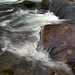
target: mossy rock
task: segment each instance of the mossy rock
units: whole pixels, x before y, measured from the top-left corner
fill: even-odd
[[[25,1],[20,4],[27,6],[25,7],[29,8],[35,7],[36,4],[33,2],[29,1]]]

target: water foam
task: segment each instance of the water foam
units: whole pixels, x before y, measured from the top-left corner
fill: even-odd
[[[57,23],[61,21],[60,19],[59,21],[59,18],[55,16],[52,12],[49,12],[49,11],[44,14],[40,14],[39,15],[38,10],[25,10],[27,11],[22,10],[18,10],[18,11],[12,14],[10,14],[10,17],[7,21],[7,19],[1,22],[0,25],[0,26],[4,28],[11,33],[9,34],[8,32],[4,34],[3,35],[2,40],[3,38],[5,45],[3,46],[5,47],[1,49],[5,52],[6,50],[19,56],[20,57],[24,57],[29,61],[41,61],[45,66],[49,66],[51,68],[60,69],[58,68],[65,70],[67,70],[67,74],[70,70],[70,68],[68,68],[68,66],[61,62],[56,61],[55,63],[49,56],[47,51],[43,50],[43,46],[41,46],[37,51],[38,44],[40,40],[40,33],[42,29],[40,28],[47,24],[55,24],[55,22]]]
[[[38,55],[41,53],[36,50],[37,48],[38,43],[40,40],[41,25],[42,26],[43,26],[47,24],[52,24],[52,22],[56,22],[59,21],[59,18],[55,16],[52,12],[49,12],[49,11],[44,14],[39,14],[38,12],[40,11],[36,10],[29,10],[23,11],[25,10],[20,10],[10,15],[10,17],[7,21],[7,19],[2,21],[0,24],[0,26],[1,26],[7,30],[13,33],[12,34],[11,36],[14,38],[18,39],[19,37],[21,38],[25,37],[25,39],[25,42],[16,41],[21,43],[18,44],[22,46],[20,48],[17,47],[19,46],[15,43],[14,44],[18,46],[15,47],[14,47],[11,41],[15,41],[14,40],[10,40],[12,39],[6,35],[2,36],[4,37],[3,40],[5,40],[6,43],[6,40],[10,42],[9,46],[10,45],[12,45],[8,47],[8,48],[12,46],[12,48],[10,49],[6,49],[9,50],[12,52],[17,53],[21,56],[25,56],[25,55],[27,56],[28,55],[35,58],[36,59],[38,59]],[[49,57],[45,55],[44,55],[44,57]],[[24,41],[24,40],[20,39],[22,41]],[[12,49],[14,48],[14,50],[10,50]],[[40,57],[39,57],[40,59],[42,58]],[[0,17],[3,18],[5,17]],[[40,49],[39,51],[41,51]],[[22,34],[23,33],[25,34]],[[22,45],[21,44],[22,42]],[[42,54],[43,56],[43,53]]]

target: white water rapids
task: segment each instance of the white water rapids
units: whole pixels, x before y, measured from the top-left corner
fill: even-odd
[[[24,57],[29,61],[41,61],[44,65],[49,66],[52,68],[56,67],[54,68],[59,69],[65,69],[63,70],[68,72],[67,73],[70,71],[70,67],[69,69],[68,66],[63,63],[58,61],[59,62],[53,62],[53,60],[49,57],[48,53],[44,50],[43,49],[42,45],[40,49],[39,47],[39,50],[37,50],[38,44],[41,38],[40,37],[40,33],[44,25],[49,24],[57,24],[65,20],[59,20],[59,18],[53,14],[54,13],[48,11],[44,14],[40,14],[38,10],[37,9],[35,10],[22,10],[20,9],[15,12],[11,14],[4,16],[0,17],[0,27],[1,27],[7,31],[2,31],[4,32],[1,37],[2,41],[3,40],[4,45],[1,49],[2,51],[1,55],[2,54],[6,51],[8,51],[15,54],[16,55],[21,56],[19,57]],[[12,13],[13,9],[9,10],[5,11],[5,12],[11,11]],[[11,0],[14,1],[18,1],[16,0]],[[1,11],[1,13],[4,12],[4,11]],[[0,0],[1,3],[2,0]],[[4,0],[6,1],[8,0]]]
[[[65,64],[61,62],[53,62],[53,60],[49,57],[48,53],[44,50],[43,49],[42,45],[40,49],[39,47],[37,51],[38,44],[40,40],[40,33],[42,29],[41,29],[44,25],[49,24],[51,24],[61,22],[61,20],[59,20],[59,18],[55,16],[52,12],[49,12],[49,11],[44,14],[40,14],[39,15],[38,10],[18,10],[18,11],[12,14],[10,14],[8,19],[7,20],[6,16],[1,17],[0,19],[1,23],[0,21],[0,27],[1,27],[10,32],[11,33],[9,33],[5,31],[3,35],[2,34],[2,39],[4,42],[4,46],[5,47],[1,48],[3,52],[1,54],[5,52],[6,50],[15,54],[16,55],[21,56],[19,57],[24,57],[29,61],[41,61],[44,65],[49,66],[52,68],[55,67],[58,69],[60,68],[61,69],[67,70],[67,74],[68,73],[70,69]],[[13,9],[11,10],[6,10],[9,11],[13,11]],[[1,20],[5,18],[6,18],[5,20]]]
[[[42,25],[42,27],[47,24],[52,24],[56,22],[60,22],[59,18],[54,15],[53,13],[49,12],[49,11],[44,14],[38,14],[38,10],[37,9],[35,10],[29,10],[23,11],[25,10],[19,10],[16,12],[10,15],[9,19],[6,19],[0,22],[0,26],[4,28],[12,33],[10,37],[9,38],[9,34],[4,34],[2,37],[5,43],[5,47],[1,49],[4,50],[2,51],[9,50],[11,52],[12,52],[19,55],[20,56],[24,56],[28,58],[31,57],[37,60],[42,60],[40,59],[45,60],[46,60],[47,59],[48,61],[48,55],[46,54],[41,50],[37,51],[36,48],[37,50],[38,42],[40,41],[40,37],[41,27]],[[4,19],[6,16],[2,17],[1,16],[0,20]],[[11,10],[6,10],[9,11],[13,11],[13,9]],[[11,38],[12,36],[13,40]],[[45,58],[46,56],[46,59]]]
[[[30,1],[37,2],[41,2],[43,0],[0,0],[0,4],[9,4],[16,3],[20,3],[24,1]]]

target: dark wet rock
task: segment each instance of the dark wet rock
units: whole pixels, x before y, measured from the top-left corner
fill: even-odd
[[[12,70],[8,69],[1,72],[5,75],[9,74],[7,75],[14,75],[14,72]]]
[[[13,54],[7,51],[2,55],[0,57],[0,68],[1,66],[0,71],[0,75],[47,75],[45,74],[49,75],[50,73],[50,72],[46,70],[46,69],[41,66],[40,65],[38,62],[35,64],[31,63],[33,62],[28,61],[24,58],[20,57],[22,58],[16,56],[16,55]]]
[[[34,75],[32,74],[28,74],[32,67],[32,63],[31,62],[27,62],[25,59],[21,60],[23,59],[15,55],[14,54],[7,51],[2,55],[0,57],[0,65],[1,69],[0,67],[0,73],[2,73],[4,75],[4,74],[7,75],[7,74],[10,75]]]
[[[50,26],[48,25],[44,27],[44,32],[43,36],[44,36],[43,38],[44,40],[43,39],[44,47],[49,53],[50,57],[52,57],[52,59],[61,61],[69,65],[72,69],[75,74],[75,57],[74,59],[75,55],[75,38],[74,40],[75,36],[75,24],[74,26],[75,20],[75,3],[72,2],[67,0],[52,0],[51,9],[49,9],[53,12],[54,12],[55,15],[60,16],[58,17],[62,19],[66,19],[70,20],[66,23],[71,23],[69,24],[56,25]],[[54,73],[53,73],[54,75],[56,74]],[[59,75],[58,73],[57,75]]]
[[[41,64],[37,65],[39,64],[33,64],[33,62],[29,61],[26,60],[25,57],[19,57],[10,52],[6,51],[5,53],[0,56],[0,68],[1,66],[0,71],[0,75],[43,75],[41,74],[45,75],[46,73],[44,69],[42,69],[44,68],[39,65]]]
[[[51,6],[51,11],[55,13],[55,15],[59,16],[59,18],[70,19],[74,19],[75,21],[75,3],[67,0],[53,0]]]
[[[44,37],[44,45],[45,49],[49,51],[50,57],[54,60],[61,61],[69,65],[72,69],[75,74],[75,25],[66,24],[68,25],[61,24],[63,25],[46,26],[45,25],[43,37]],[[41,63],[37,62],[38,63],[34,64],[31,62],[26,60],[25,58],[19,57],[10,52],[6,51],[5,53],[0,56],[0,75],[5,75],[3,74],[8,75],[49,75],[53,74],[51,75],[55,74],[54,72],[50,74],[51,69],[49,69],[48,70],[48,67],[46,71],[45,68],[41,66]],[[71,2],[69,2],[66,0],[53,0],[52,4],[50,5],[49,2],[46,6],[45,1],[43,4],[42,2],[42,9],[47,9],[47,11],[51,5],[51,12],[52,11],[53,11],[55,15],[59,16],[61,18],[65,18],[70,19],[75,18],[75,9],[74,11],[75,7],[75,4]],[[3,9],[0,7],[1,10],[5,10],[13,8],[13,6],[16,7],[16,9],[19,7],[21,7],[21,4],[18,5],[20,6],[15,5],[15,6],[13,5],[10,7],[9,8],[10,4],[9,6],[6,5],[2,8],[6,8],[4,9]],[[23,7],[24,8],[28,7],[29,8],[30,6],[33,7],[33,3],[29,3],[29,6],[25,3]],[[2,33],[0,28],[0,34],[1,32],[0,37],[1,37],[3,32]],[[4,45],[2,44],[1,48]],[[44,8],[43,6],[44,4],[45,6]],[[16,39],[14,38],[16,37],[12,38],[12,39]],[[39,11],[42,13],[44,12]],[[3,39],[0,39],[0,41],[1,40]],[[57,75],[59,75],[58,73]],[[2,40],[1,42],[2,43]]]
[[[42,0],[41,5],[41,9],[49,10],[51,5],[51,0]]]
[[[31,9],[38,9],[36,8],[40,9],[41,7],[41,3],[39,2],[26,1],[21,2],[23,3],[10,4],[4,4],[0,5],[0,11],[2,11],[14,9],[14,11],[15,11],[19,9],[24,9],[22,10]]]
[[[45,26],[44,29],[44,35],[43,33],[44,37],[44,45],[48,47],[49,46],[50,47],[57,47],[63,46],[67,45],[65,46],[70,45],[71,45],[75,46],[75,38],[74,40],[75,36],[75,25],[71,25],[67,24],[66,25],[62,24],[63,25],[50,25],[52,26],[49,25]],[[50,45],[48,45],[48,44],[49,44]]]
[[[54,26],[45,26],[44,31],[44,35],[43,33],[44,37],[44,43],[43,41],[44,45],[44,46],[48,51],[51,50],[50,56],[51,54],[51,56],[56,56],[57,54],[61,55],[59,56],[60,60],[62,56],[63,58],[65,54],[65,56],[67,55],[67,58],[66,60],[69,62],[69,61],[74,62],[75,62],[74,60],[75,58],[71,58],[73,57],[75,53],[74,48],[75,50],[75,38],[74,40],[75,36],[75,30],[74,32],[75,26],[73,25],[56,25]],[[67,54],[71,55],[69,57]],[[66,54],[64,53],[65,51],[66,53]],[[58,60],[58,57],[56,57],[57,58]],[[55,57],[54,58],[53,58],[54,60]],[[65,59],[64,57],[63,59]],[[69,51],[66,51],[67,50]]]
[[[69,65],[73,70],[74,73],[75,71],[75,69],[71,67],[75,64],[75,25],[70,24],[72,25],[69,24],[62,24],[60,25],[56,25],[50,26],[48,25],[44,27],[43,36],[44,41],[43,39],[43,41],[45,50],[47,50],[48,51],[51,58],[55,60],[61,61]]]
[[[75,74],[75,62],[72,66],[72,70]]]
[[[55,13],[56,15],[57,13],[61,8],[63,6],[69,1],[67,0],[52,0],[51,9],[51,11]]]
[[[10,52],[6,51],[5,53],[0,56],[0,68],[1,66],[0,70],[0,74],[3,75],[47,75],[45,74],[50,75],[51,72],[56,72],[60,73],[64,72],[60,70],[62,69],[54,70],[56,68],[53,68],[53,70],[49,67],[44,65],[39,61],[34,62],[30,61],[28,61],[24,58],[26,57],[20,57]],[[67,75],[67,74],[66,73],[66,75]]]
[[[21,3],[27,7],[27,8],[31,8],[36,6],[37,5],[33,2],[29,1],[25,1]]]

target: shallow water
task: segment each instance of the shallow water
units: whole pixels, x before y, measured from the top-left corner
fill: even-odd
[[[3,36],[2,36],[4,41],[6,44],[4,48],[2,48],[4,52],[6,49],[8,50],[15,53],[15,54],[19,54],[21,56],[30,56],[36,59],[40,60],[42,58],[47,57],[47,55],[45,55],[45,53],[42,52],[42,56],[44,54],[44,56],[45,57],[41,56],[40,52],[39,52],[36,50],[38,45],[39,40],[40,42],[40,37],[41,27],[42,27],[47,24],[53,24],[51,23],[55,21],[59,21],[59,18],[55,16],[52,12],[49,12],[49,11],[44,14],[39,14],[37,9],[35,10],[29,10],[23,11],[25,10],[19,10],[16,12],[12,14],[10,14],[8,20],[6,17],[9,15],[1,17],[0,19],[1,23],[0,21],[0,26],[5,29],[5,30],[10,32],[11,34],[11,35],[8,33],[3,34]],[[13,11],[13,9],[9,10],[6,11]],[[39,57],[38,59],[38,55],[40,55]],[[40,49],[39,51],[41,51]],[[7,19],[4,19],[5,18]]]
[[[41,35],[42,29],[46,24],[50,24],[50,25],[54,24],[58,24],[62,22],[63,21],[65,20],[58,20],[60,19],[51,12],[49,11],[45,12],[47,13],[42,14],[41,15],[37,9],[33,10],[24,10],[21,9],[17,10],[17,11],[10,14],[1,16],[0,19],[0,26],[2,33],[1,37],[0,37],[2,41],[1,44],[3,44],[2,48],[0,49],[2,50],[1,55],[7,50],[8,51],[15,54],[16,55],[20,57],[24,57],[29,61],[41,61],[45,66],[49,66],[51,68],[55,67],[55,69],[59,69],[58,68],[66,70],[68,74],[68,70],[69,72],[70,70],[68,67],[68,66],[61,62],[55,62],[49,57],[48,52],[47,53],[44,49],[43,51],[43,47],[42,44],[39,43],[41,39]],[[0,14],[4,12],[6,12],[6,13],[10,11],[10,12],[14,11],[14,9],[10,9],[12,10],[0,11]],[[37,47],[40,46],[42,47]],[[17,0],[13,0],[15,1]]]
[[[11,4],[20,3],[24,1],[29,1],[38,2],[42,2],[42,0],[0,0],[0,4]]]

